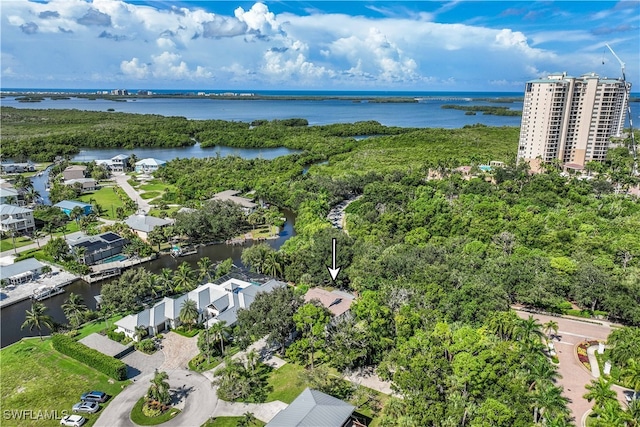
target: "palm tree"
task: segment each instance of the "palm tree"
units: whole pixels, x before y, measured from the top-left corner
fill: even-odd
[[[74,293],[70,293],[68,298],[62,306],[63,311],[65,315],[69,321],[73,329],[77,329],[81,323],[87,310],[87,307],[84,303],[82,296]]]
[[[259,361],[259,356],[255,349],[250,350],[246,355],[247,361],[247,363],[252,372],[254,372],[257,365],[258,359]]]
[[[39,335],[42,341],[42,327],[45,326],[50,329],[53,329],[54,325],[53,319],[48,315],[45,314],[46,310],[47,310],[43,303],[35,302],[31,306],[31,311],[26,310],[26,317],[24,322],[21,327],[21,330],[28,326],[30,331],[32,331],[34,327],[38,329]]]
[[[36,229],[34,229],[32,233],[32,238],[35,239],[39,249],[41,248],[40,244],[40,240],[43,236],[43,234],[42,230]]]
[[[633,399],[637,399],[637,396],[640,391],[640,362],[635,359],[629,359],[621,375],[621,378],[626,381],[627,385],[634,390],[634,394]]]
[[[535,343],[536,338],[539,339],[543,337],[542,326],[537,319],[536,319],[531,315],[526,319],[522,319],[518,322],[516,335],[526,344],[531,344]]]
[[[203,281],[205,278],[210,281],[211,280],[210,271],[213,265],[212,261],[207,257],[203,257],[197,262],[198,268],[198,281]]]
[[[617,400],[610,400],[605,402],[603,406],[595,408],[594,413],[598,416],[591,425],[597,427],[622,426],[626,426],[625,419],[629,415],[623,411]]]
[[[220,321],[213,323],[209,329],[209,331],[216,339],[220,341],[221,353],[224,354],[224,341],[225,335],[229,333],[231,329],[226,325],[227,321]]]
[[[278,253],[274,251],[267,253],[264,260],[263,265],[263,270],[264,274],[269,275],[275,277],[280,277],[282,274],[282,266],[280,262]]]
[[[161,271],[160,275],[160,279],[162,290],[163,295],[170,294],[173,290],[173,279],[174,271],[169,268],[164,267]]]
[[[166,381],[168,378],[168,374],[163,371],[157,371],[156,369],[153,379],[151,379],[151,385],[147,392],[147,396],[149,399],[157,401],[163,404],[169,403],[171,399],[170,397],[169,390],[170,384]]]
[[[553,320],[549,320],[548,322],[544,323],[543,328],[548,337],[548,341],[551,341],[552,336],[551,332],[553,332],[555,336],[556,335],[557,335],[559,328],[558,322],[557,322]]]
[[[71,219],[75,221],[78,226],[79,227],[78,223],[80,218],[84,215],[84,211],[81,207],[77,206],[72,209],[72,210],[69,215]]]
[[[147,335],[148,335],[148,329],[145,325],[140,325],[135,327],[134,334],[134,339],[139,342],[140,341]]]
[[[179,318],[182,323],[189,325],[189,330],[191,330],[192,325],[196,322],[199,316],[199,313],[197,308],[197,304],[195,300],[187,299],[182,303],[179,315]]]
[[[530,384],[529,389],[531,391],[538,387],[543,383],[554,384],[558,378],[562,378],[558,371],[556,366],[551,364],[546,358],[541,358],[535,357],[532,362],[527,363]]]
[[[562,389],[549,383],[547,383],[536,389],[535,398],[536,403],[539,407],[539,414],[542,419],[546,420],[561,415],[569,415],[569,410],[567,406],[569,399],[563,396],[562,395]],[[539,421],[534,418],[534,422]]]
[[[626,416],[629,427],[636,427],[640,426],[640,399],[632,399],[631,402],[627,403],[627,407],[625,411]]]
[[[173,276],[174,292],[191,291],[194,287],[195,283],[194,276],[193,278],[194,273],[190,266],[184,261],[178,268],[175,272]]]
[[[611,382],[602,377],[598,377],[600,378],[592,380],[590,384],[584,387],[589,391],[583,397],[590,402],[594,400],[596,408],[603,408],[607,401],[616,400],[616,392],[611,389]]]
[[[240,427],[250,427],[256,424],[254,423],[257,419],[252,412],[245,412],[242,419],[238,421],[237,426]]]

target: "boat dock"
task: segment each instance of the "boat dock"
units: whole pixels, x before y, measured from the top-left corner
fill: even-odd
[[[132,258],[121,261],[117,261],[101,264],[91,266],[91,272],[87,275],[80,278],[90,284],[111,278],[119,276],[127,268],[138,265],[156,258],[157,254],[151,255],[153,256],[142,258]]]
[[[69,272],[63,270],[58,267],[52,266],[52,272],[42,276],[37,280],[10,287],[8,286],[2,289],[0,293],[0,309],[33,298],[35,292],[44,286],[59,289],[56,295],[60,293],[64,292],[64,287],[76,281],[79,277]],[[47,298],[54,295],[50,295],[44,298]]]

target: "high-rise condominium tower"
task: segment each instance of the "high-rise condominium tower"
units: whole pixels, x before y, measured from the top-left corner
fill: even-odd
[[[570,77],[564,73],[551,75],[543,79],[533,80],[526,83],[518,153],[518,160],[528,161],[533,170],[539,170],[541,163],[548,162],[558,159],[562,163],[570,163],[583,166],[590,161],[603,161],[610,145],[610,136],[621,136],[625,122],[625,113],[628,101],[626,83],[618,79],[601,78],[595,73],[586,74],[580,77]]]

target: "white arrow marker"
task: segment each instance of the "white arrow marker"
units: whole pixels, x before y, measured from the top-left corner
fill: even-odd
[[[327,267],[328,270],[333,281],[335,281],[340,270],[340,267],[336,267],[336,238],[332,238],[332,269],[331,267]]]

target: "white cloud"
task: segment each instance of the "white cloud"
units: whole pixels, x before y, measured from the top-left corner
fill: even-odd
[[[367,8],[381,12],[374,17],[322,13],[322,1],[307,16],[289,13],[275,14],[263,3],[237,8],[226,15],[206,11],[207,2],[188,6],[155,7],[153,2],[141,5],[119,0],[23,0],[3,2],[0,28],[3,76],[8,68],[13,74],[2,83],[16,82],[17,76],[27,76],[35,82],[47,79],[65,81],[138,81],[146,79],[168,85],[175,81],[196,85],[214,77],[221,88],[227,81],[257,85],[286,84],[291,87],[308,85],[370,88],[375,86],[430,89],[437,90],[439,85],[462,88],[475,86],[477,91],[490,82],[518,82],[544,74],[538,70],[566,71],[573,74],[600,70],[593,67],[596,51],[602,52],[604,33],[615,31],[619,38],[609,41],[626,63],[629,76],[638,76],[638,33],[624,28],[636,28],[638,20],[598,27],[596,32],[574,27],[555,28],[537,24],[535,32],[509,25],[498,26],[489,17],[480,21],[493,23],[490,27],[468,18],[466,24],[436,22],[440,13],[466,7],[466,2],[448,2],[439,7],[410,10],[400,2],[377,2]],[[605,71],[612,76],[617,65],[610,60]],[[638,9],[624,5],[627,19]],[[621,6],[606,9],[604,15]]]

